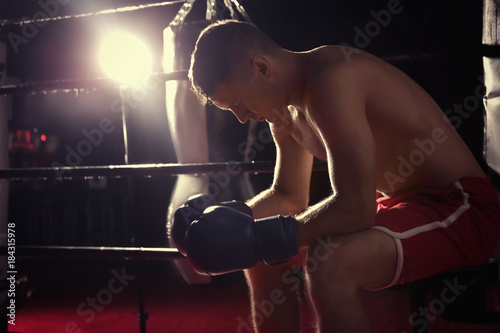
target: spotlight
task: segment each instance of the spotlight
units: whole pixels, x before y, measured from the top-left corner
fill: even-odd
[[[104,36],[99,47],[98,58],[100,65],[107,76],[123,84],[130,85],[139,85],[148,74],[151,73],[152,61],[152,56],[150,51],[146,44],[138,37],[123,31],[111,32]]]

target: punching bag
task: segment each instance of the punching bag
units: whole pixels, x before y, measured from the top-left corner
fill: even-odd
[[[189,80],[166,81],[166,107],[169,126],[178,163],[209,163],[209,156],[205,108],[191,89]],[[188,71],[190,62],[190,56],[193,50],[198,36],[201,31],[210,22],[202,21],[191,22],[167,27],[164,31],[164,71]],[[187,200],[189,196],[200,193],[205,193],[209,182],[207,175],[179,175],[173,189],[167,215],[167,236],[171,247],[174,247],[171,236],[171,224],[174,211]],[[203,284],[211,282],[210,277],[202,276],[195,272],[188,260],[173,260],[173,265],[183,280],[190,284]]]

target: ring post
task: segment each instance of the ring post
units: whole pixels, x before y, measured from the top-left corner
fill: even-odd
[[[500,175],[500,96],[499,98],[500,89],[500,26],[497,21],[500,13],[500,0],[484,0],[483,27],[483,44],[486,51],[483,58],[484,76],[486,90],[484,97],[485,114],[484,151],[486,162],[491,169]]]

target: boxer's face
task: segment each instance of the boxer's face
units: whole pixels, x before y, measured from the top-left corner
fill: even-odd
[[[232,111],[241,123],[245,123],[249,120],[260,121],[265,121],[266,119],[262,111],[262,105],[264,101],[261,98],[256,100],[255,95],[248,83],[240,82],[232,82],[230,83],[222,83],[217,87],[215,92],[210,99],[219,108]]]
[[[232,111],[241,123],[247,122],[248,120],[273,122],[276,117],[275,110],[284,108],[285,103],[281,102],[282,98],[279,87],[275,83],[268,64],[262,61],[253,65],[247,76],[236,75],[229,79],[218,85],[214,93],[210,99],[215,105],[222,109],[227,109]]]

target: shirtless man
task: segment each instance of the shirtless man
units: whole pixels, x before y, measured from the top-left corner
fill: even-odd
[[[370,332],[370,324],[360,296],[363,289],[374,290],[422,278],[447,270],[485,263],[491,256],[500,238],[500,206],[494,189],[464,143],[430,96],[404,73],[372,55],[342,46],[325,46],[306,52],[292,52],[281,48],[250,24],[232,21],[210,25],[200,36],[191,61],[190,78],[196,91],[222,109],[230,110],[243,124],[249,119],[268,122],[276,144],[277,156],[273,185],[246,203],[253,212],[244,214],[228,207],[211,206],[189,226],[185,238],[188,257],[201,273],[217,274],[238,269],[245,269],[255,316],[256,306],[280,293],[280,302],[269,317],[253,318],[256,332],[299,332],[299,305],[294,291],[284,283],[284,273],[294,265],[306,266],[306,259],[316,257],[316,265],[305,269],[307,291],[316,315],[318,332]],[[314,157],[327,161],[332,194],[319,203],[308,208],[310,176]]]

